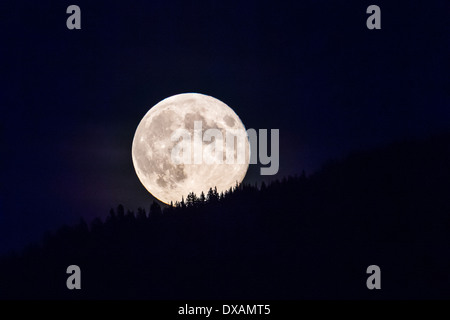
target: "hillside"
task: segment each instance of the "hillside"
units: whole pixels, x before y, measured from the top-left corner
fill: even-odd
[[[223,196],[210,192],[203,201],[192,195],[183,204],[161,209],[155,202],[148,211],[128,212],[121,206],[112,211],[104,221],[96,219],[89,225],[82,221],[75,227],[63,227],[53,234],[46,234],[41,245],[29,247],[21,255],[3,257],[0,263],[0,298],[113,299],[270,299],[419,298],[450,298],[450,134],[419,141],[406,141],[370,151],[355,153],[340,161],[329,162],[318,172],[310,176],[291,177],[262,186],[241,185]],[[373,263],[381,267],[383,289],[370,291],[366,287],[366,268]],[[66,267],[73,264],[80,266],[82,273],[82,289],[69,291],[66,287]]]

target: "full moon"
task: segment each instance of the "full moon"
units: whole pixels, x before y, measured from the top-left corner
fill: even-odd
[[[185,93],[172,96],[161,101],[149,110],[140,122],[136,130],[132,145],[132,160],[137,175],[142,184],[154,197],[167,204],[178,201],[193,191],[199,197],[202,191],[206,195],[209,189],[216,187],[218,192],[226,191],[237,183],[241,183],[245,176],[249,165],[249,141],[243,123],[234,111],[224,103],[213,97],[196,93]],[[184,158],[177,156],[184,151]]]

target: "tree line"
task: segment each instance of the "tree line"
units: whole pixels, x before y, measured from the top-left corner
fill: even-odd
[[[154,201],[147,209],[139,208],[134,212],[119,205],[106,216],[96,218],[89,224],[82,219],[76,226],[65,226],[54,232],[46,234],[41,244],[28,247],[23,253],[0,258],[0,298],[11,298],[174,299],[227,299],[396,298],[450,298],[450,285],[448,281],[450,238],[450,134],[423,140],[403,141],[373,150],[354,153],[343,159],[330,161],[314,174],[287,177],[267,184],[240,184],[220,194],[215,187],[199,195],[191,193],[178,203],[166,206]],[[366,268],[374,264],[381,267],[383,284],[376,296],[366,288]],[[83,288],[75,293],[65,287],[67,265],[81,266]]]

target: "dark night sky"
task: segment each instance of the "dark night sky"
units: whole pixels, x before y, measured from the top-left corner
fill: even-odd
[[[0,6],[1,58],[1,97],[0,138],[1,144],[0,227],[0,253],[38,239],[45,230],[53,230],[64,223],[72,224],[82,217],[89,221],[96,216],[105,217],[110,209],[120,203],[131,209],[150,206],[152,198],[136,178],[131,159],[131,142],[138,123],[151,106],[170,95],[186,92],[199,92],[218,98],[234,109],[247,128],[280,128],[280,177],[301,172],[313,173],[329,158],[343,156],[353,150],[365,149],[407,137],[421,137],[450,129],[449,42],[449,21],[450,3],[446,1],[370,1],[246,1],[209,3],[165,1],[2,1]],[[382,13],[382,30],[366,29],[366,8],[372,4],[380,5]],[[66,29],[66,8],[71,4],[80,5],[82,15],[82,30]],[[246,181],[261,181],[256,164],[249,171]]]

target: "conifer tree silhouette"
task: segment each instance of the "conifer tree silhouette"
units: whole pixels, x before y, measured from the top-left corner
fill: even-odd
[[[161,207],[157,201],[156,203],[155,199],[150,207],[150,218],[154,219],[158,219],[162,216],[162,212]]]

